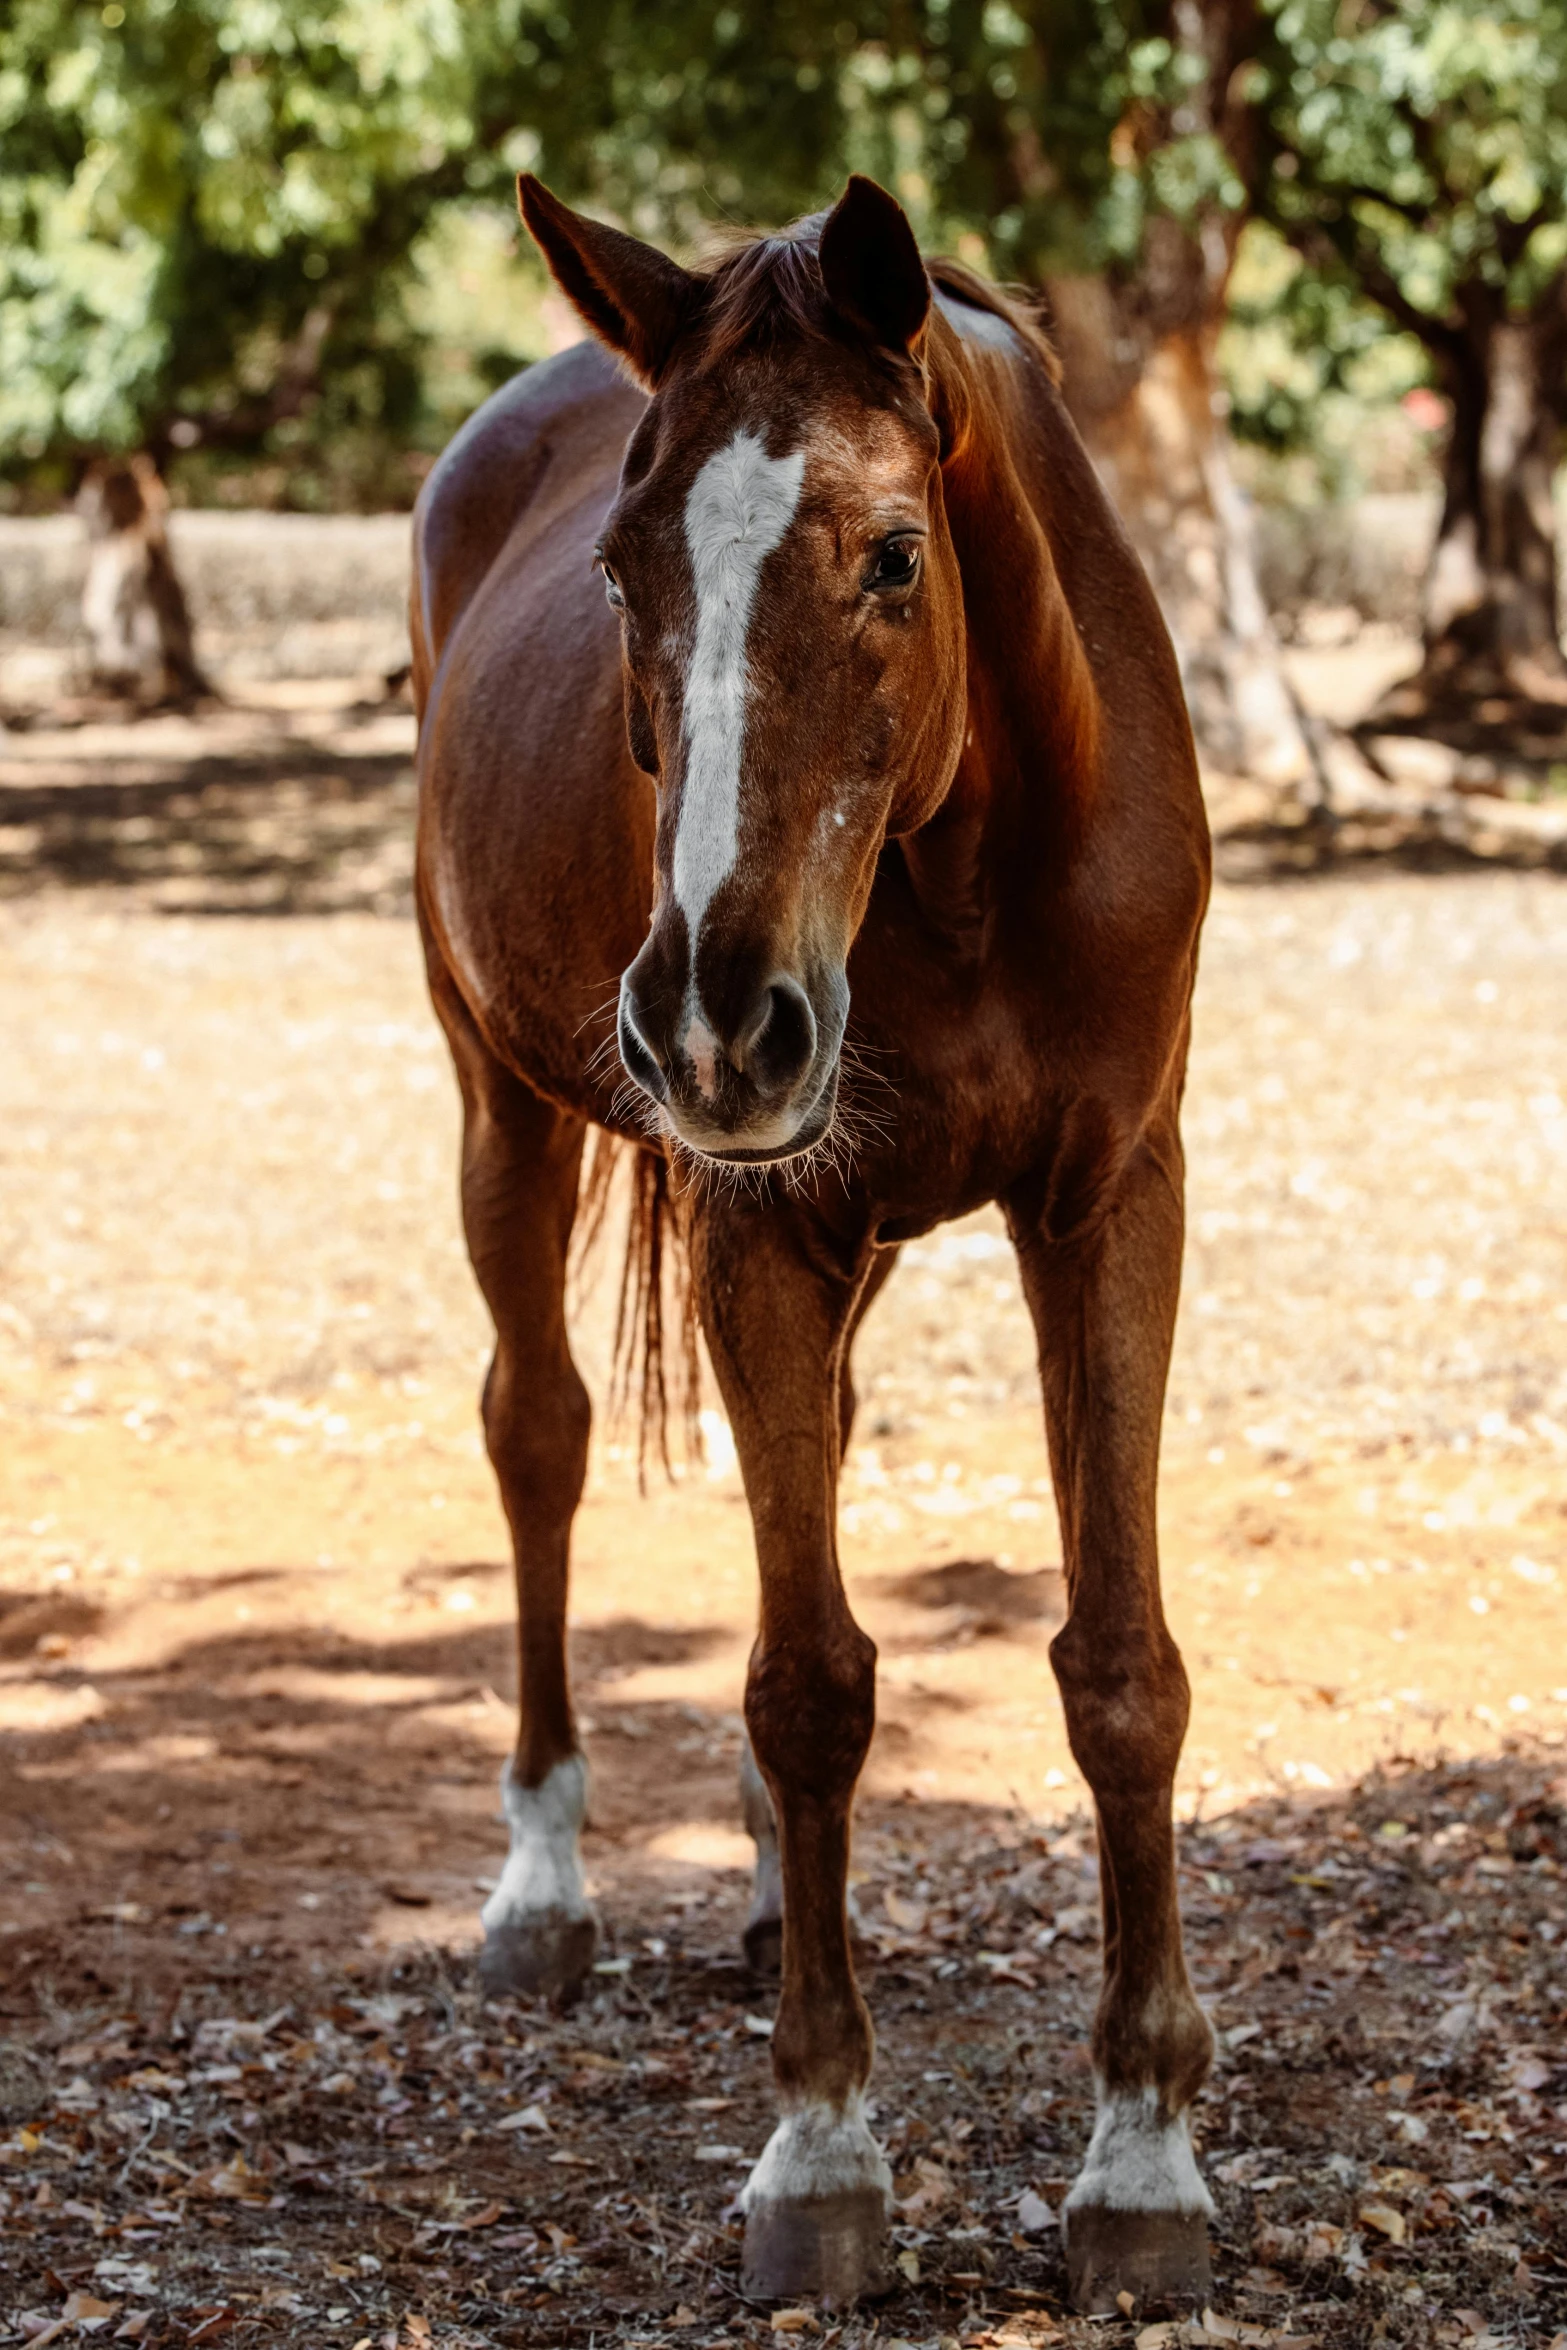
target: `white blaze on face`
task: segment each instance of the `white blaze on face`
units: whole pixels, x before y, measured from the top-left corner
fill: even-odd
[[[747,637],[762,563],[784,538],[799,503],[805,464],[804,450],[773,460],[759,438],[743,430],[703,465],[688,494],[684,524],[696,595],[697,623],[684,695],[685,777],[673,855],[673,893],[684,914],[693,957],[701,922],[716,891],[734,867],[738,848],[739,798],[748,688]]]

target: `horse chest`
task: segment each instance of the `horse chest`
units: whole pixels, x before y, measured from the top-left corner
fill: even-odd
[[[872,1030],[845,1077],[844,1127],[888,1238],[898,1237],[1002,1196],[1027,1175],[1049,1172],[1066,1157],[1075,1162],[1114,1156],[1125,1119],[1114,1110],[1114,1071],[1097,1069],[1060,1029],[1038,997],[997,985],[970,998],[961,1017],[920,1019]]]

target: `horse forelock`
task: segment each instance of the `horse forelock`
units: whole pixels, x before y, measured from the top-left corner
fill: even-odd
[[[700,364],[717,365],[746,349],[765,348],[788,339],[823,342],[842,338],[843,326],[834,313],[822,279],[817,248],[825,214],[808,216],[783,231],[747,237],[719,253],[701,274],[703,291],[693,319],[692,339]]]

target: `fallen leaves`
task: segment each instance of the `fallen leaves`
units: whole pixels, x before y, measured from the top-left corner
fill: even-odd
[[[772,2124],[764,2017],[723,1956],[692,1963],[677,1920],[648,1916],[671,1959],[662,1976],[607,1977],[569,2017],[480,1999],[441,1959],[385,1982],[267,1977],[272,2007],[247,2019],[233,1976],[146,2021],[83,2010],[55,2030],[0,2143],[0,2265],[36,2305],[28,2319],[0,2303],[12,2339],[88,2340],[63,2313],[73,2288],[118,2308],[99,2340],[244,2342],[256,2322],[287,2338],[409,2350],[482,2336],[549,2350],[572,2327],[616,2350],[637,2342],[717,2338],[740,2235],[722,2216],[738,2172]],[[1429,2293],[1398,2342],[1469,2346],[1484,2337],[1443,2313],[1506,2293],[1547,2331],[1555,2309],[1567,2070],[1556,2065],[1567,1941],[1510,1933],[1508,1903],[1549,1919],[1559,1904],[1567,1834],[1508,1875],[1468,1885],[1459,1935],[1449,1893],[1412,1873],[1430,1848],[1455,1866],[1485,1842],[1467,1828],[1436,1848],[1430,1822],[1473,1792],[1436,1772],[1399,1781],[1403,1839],[1377,1834],[1377,1806],[1255,1807],[1182,1834],[1194,1972],[1225,2037],[1225,2059],[1200,2107],[1204,2168],[1220,2197],[1226,2309],[1140,2327],[1152,2345],[1364,2350],[1374,2312]],[[1097,1977],[1092,1837],[1080,1830],[987,1848],[920,1817],[905,1849],[868,1853],[864,1908],[888,1961],[873,1998],[884,2023],[876,2125],[896,2174],[893,2302],[877,2338],[1033,2350],[1082,2330],[1061,2316],[1058,2214],[1090,2125],[1092,2088],[1082,2046]],[[1528,1812],[1530,1836],[1558,1835],[1521,1771],[1481,1820]],[[1432,2023],[1458,2005],[1474,2011],[1460,2038],[1435,2040]],[[818,2338],[798,2310],[773,2331]]]
[[[1016,2215],[1018,2227],[1028,2236],[1041,2236],[1052,2232],[1058,2226],[1056,2213],[1048,2203],[1030,2187],[1019,2199]]]
[[[532,2103],[495,2121],[492,2126],[496,2133],[530,2132],[546,2135],[552,2134],[550,2121],[539,2104]]]
[[[223,2305],[198,2314],[198,2323],[187,2333],[186,2340],[191,2344],[211,2342],[234,2328],[240,2315],[237,2308]]]
[[[1135,2338],[1136,2350],[1205,2350],[1208,2345],[1243,2346],[1243,2350],[1315,2350],[1316,2338],[1230,2319],[1206,2307],[1200,2319],[1163,2321],[1144,2327]]]
[[[920,2157],[915,2164],[912,2178],[899,2197],[899,2209],[905,2221],[918,2222],[930,2216],[952,2201],[955,2192],[951,2175],[937,2163],[927,2157]]]
[[[269,2188],[267,2182],[252,2171],[243,2154],[236,2154],[230,2161],[193,2177],[189,2184],[189,2193],[218,2200],[263,2204],[268,2200]]]

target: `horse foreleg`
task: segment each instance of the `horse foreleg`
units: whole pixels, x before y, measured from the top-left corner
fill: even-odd
[[[777,1975],[781,1966],[783,1895],[776,1822],[767,1788],[747,1739],[741,1756],[740,1789],[743,1822],[755,1848],[752,1898],[742,1938],[746,1960],[756,1974]],[[856,1408],[850,1349],[866,1313],[894,1267],[898,1250],[888,1247],[877,1249],[853,1307],[838,1371],[838,1457],[840,1466],[850,1441]]]
[[[515,1750],[501,1777],[501,1797],[510,1832],[510,1853],[483,1910],[482,1979],[489,1990],[541,1992],[561,2001],[576,1992],[592,1963],[597,1927],[585,1893],[578,1847],[587,1794],[587,1765],[578,1745],[568,1683],[565,1638],[569,1536],[585,1476],[590,1420],[589,1398],[568,1351],[564,1310],[566,1258],[575,1210],[584,1125],[547,1104],[494,1060],[462,1008],[436,981],[434,997],[454,1053],[464,1104],[462,1206],[470,1257],[496,1329],[496,1346],[483,1392],[483,1427],[515,1548],[520,1715]]]
[[[709,1348],[734,1432],[755,1530],[760,1574],[760,1618],[747,1685],[746,1716],[752,1751],[775,1816],[783,1896],[782,1983],[771,2046],[781,2118],[745,2188],[744,2290],[761,2297],[821,2296],[848,2303],[881,2277],[892,2181],[863,2111],[874,2045],[869,2016],[854,1977],[846,1908],[852,1798],[874,1725],[874,1646],[849,1613],[838,1570],[834,1529],[841,1352],[860,1282],[854,1269],[831,1270],[788,1211],[774,1205],[763,1215],[709,1206],[697,1221],[695,1271]]]
[[[1163,1616],[1157,1559],[1156,1492],[1159,1428],[1178,1292],[1183,1232],[1180,1146],[1172,1116],[1138,1151],[1107,1214],[1083,1237],[1052,1241],[1024,1195],[1010,1207],[1028,1298],[1037,1325],[1050,1448],[1064,1544],[1070,1613],[1051,1650],[1073,1752],[1093,1792],[1097,1813],[1104,1934],[1104,1977],[1092,2038],[1098,2115],[1084,2167],[1067,2198],[1063,2218],[1071,2291],[1089,2312],[1113,2311],[1122,2292],[1138,2301],[1201,2293],[1209,2279],[1206,2222],[1214,2209],[1193,2157],[1187,2110],[1211,2063],[1212,2034],[1187,1978],[1178,1910],[1172,1812],[1173,1783],[1190,1707],[1187,1677]]]

